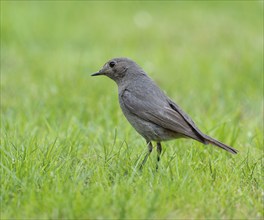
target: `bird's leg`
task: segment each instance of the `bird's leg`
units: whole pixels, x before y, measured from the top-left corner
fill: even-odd
[[[156,170],[158,170],[158,163],[160,160],[160,156],[162,151],[162,147],[160,142],[157,142],[157,161]]]
[[[160,142],[157,142],[157,159],[158,163],[160,160],[160,156],[162,151],[162,147]]]
[[[153,147],[151,142],[147,142],[148,147],[148,151],[144,158],[144,159],[141,164],[140,167],[140,171],[142,169],[148,158],[148,157],[152,151],[152,149]]]

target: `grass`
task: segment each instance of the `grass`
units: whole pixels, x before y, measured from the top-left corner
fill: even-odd
[[[263,219],[263,166],[263,5],[262,1],[174,2],[53,2],[1,1],[1,201],[1,219],[54,219],[58,218],[73,219],[137,218],[146,219],[195,219],[199,218],[230,219]],[[139,63],[148,73],[193,119],[204,132],[238,149],[240,154],[234,156],[212,146],[205,146],[190,140],[180,140],[163,143],[164,149],[158,173],[155,169],[156,152],[152,153],[142,172],[138,172],[138,166],[146,151],[145,142],[124,119],[118,104],[117,89],[113,82],[106,78],[93,78],[88,75],[98,70],[109,58],[126,55]]]

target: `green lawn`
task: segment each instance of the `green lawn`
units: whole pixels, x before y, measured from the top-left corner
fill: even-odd
[[[260,219],[264,218],[263,205],[263,166],[263,1],[257,1],[210,1],[118,2],[21,1],[1,1],[1,215],[1,219],[55,219],[59,218],[84,219],[126,218],[157,219],[192,219],[203,218],[226,219]],[[195,141],[184,139],[163,143],[164,150],[159,168],[156,173],[156,152],[152,153],[142,172],[138,171],[139,164],[147,150],[145,142],[127,122],[119,107],[115,83],[105,77],[90,77],[91,73],[98,71],[108,59],[121,56],[129,57],[136,61],[193,119],[202,131],[238,149],[239,155],[233,155],[210,145],[205,146]]]

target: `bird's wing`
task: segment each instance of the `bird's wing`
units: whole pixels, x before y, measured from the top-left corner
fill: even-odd
[[[190,117],[175,103],[170,99],[167,99],[168,102],[171,108],[176,112],[181,115],[184,119],[189,125],[196,134],[197,135],[202,139],[205,140],[206,138],[205,134],[202,133]]]
[[[136,91],[131,92],[129,89],[125,89],[119,98],[121,98],[125,108],[135,115],[146,121],[151,122],[164,128],[185,136],[190,137],[204,143],[204,137],[198,133],[200,132],[191,119],[181,110],[177,110],[177,106],[175,103],[171,103],[164,94],[158,93],[159,94],[148,93],[142,94]]]
[[[190,117],[182,110],[181,109],[178,105],[171,100],[168,100],[169,104],[173,110],[174,109],[177,112],[182,115],[182,116],[186,121],[194,130],[196,134],[202,138],[205,144],[207,144],[209,143],[219,147],[233,154],[237,154],[238,151],[235,149],[213,138],[202,133],[197,127]]]

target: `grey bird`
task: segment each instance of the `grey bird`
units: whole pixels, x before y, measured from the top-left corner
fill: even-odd
[[[182,138],[191,138],[206,145],[211,144],[221,148],[233,154],[237,154],[237,150],[201,132],[190,117],[174,102],[168,97],[164,93],[148,75],[144,71],[140,66],[130,59],[126,58],[114,58],[107,62],[100,71],[97,72],[91,75],[94,76],[105,75],[115,81],[118,87],[118,94],[120,106],[126,118],[139,134],[145,138],[148,147],[148,151],[141,165],[141,169],[151,152],[153,147],[151,142],[154,141],[157,143],[157,161],[159,161],[162,149],[161,142],[173,139]]]

